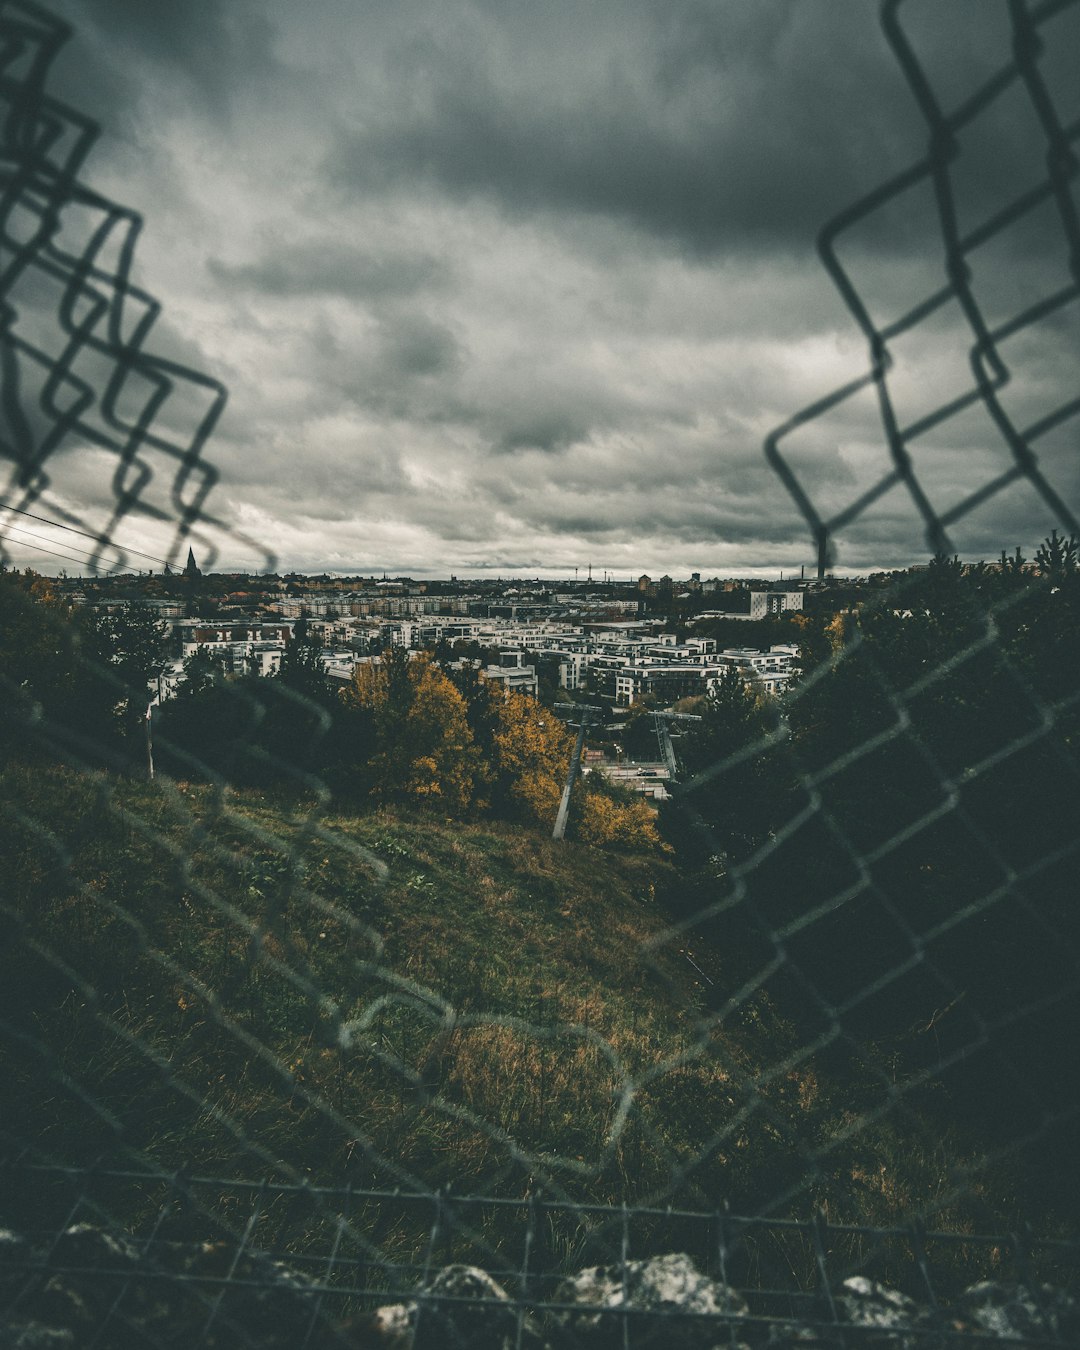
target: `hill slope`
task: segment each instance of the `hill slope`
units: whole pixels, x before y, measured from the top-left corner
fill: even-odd
[[[934,1224],[968,1232],[1006,1221],[1007,1198],[987,1209],[989,1181],[970,1174],[954,1189],[955,1144],[910,1120],[872,1122],[871,1083],[830,1089],[795,1036],[760,997],[738,997],[721,1016],[704,1011],[702,977],[723,983],[723,953],[684,952],[655,896],[668,864],[658,857],[628,857],[547,839],[519,828],[380,813],[344,818],[259,795],[164,783],[149,785],[58,769],[10,767],[1,777],[3,908],[16,933],[0,958],[8,1059],[2,1126],[9,1145],[65,1167],[109,1166],[431,1194],[435,1189],[517,1199],[543,1188],[554,1199],[620,1204],[652,1199],[700,1208],[802,1213],[825,1202],[834,1221],[883,1223],[920,1211]],[[119,1182],[107,1193],[109,1214],[132,1227],[156,1214],[162,1192]],[[390,1221],[387,1210],[371,1219],[378,1251],[419,1252],[428,1220]],[[268,1204],[264,1219],[270,1240],[303,1245],[304,1224]]]

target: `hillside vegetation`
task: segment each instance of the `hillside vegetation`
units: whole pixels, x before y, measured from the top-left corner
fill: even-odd
[[[966,1281],[1006,1258],[964,1234],[1057,1233],[1078,1186],[1071,1135],[1080,1083],[1067,1046],[1076,1029],[1077,650],[1080,572],[1049,555],[1042,579],[935,559],[896,606],[801,623],[803,678],[782,704],[758,699],[736,678],[720,681],[680,746],[690,780],[659,816],[588,777],[565,843],[548,839],[569,751],[567,730],[536,702],[497,694],[472,672],[396,655],[333,695],[303,638],[289,643],[278,679],[231,679],[195,658],[157,733],[159,781],[143,783],[146,672],[155,636],[117,620],[105,635],[31,574],[0,574],[0,919],[0,1027],[5,1053],[0,1118],[12,1221],[59,1224],[89,1184],[110,1218],[141,1232],[164,1221],[193,1241],[234,1218],[242,1185],[352,1188],[367,1253],[428,1260],[432,1203],[445,1194],[490,1197],[477,1229],[502,1252],[522,1234],[510,1202],[551,1203],[550,1250],[572,1256],[586,1222],[574,1204],[674,1207],[828,1220],[862,1229],[922,1222],[957,1237],[938,1257]],[[274,1194],[251,1217],[262,1244],[309,1251],[318,1217]],[[911,1246],[853,1231],[845,1240],[864,1268],[894,1279],[911,1266]],[[169,1187],[114,1173],[202,1176],[204,1210],[174,1214]],[[811,1241],[791,1230],[771,1256],[806,1283],[816,1279]],[[677,1220],[652,1219],[654,1251],[689,1243]]]
[[[336,818],[252,791],[219,793],[206,786],[139,783],[42,765],[9,767],[0,778],[5,921],[12,935],[0,958],[9,1058],[2,1109],[6,1139],[33,1143],[33,1157],[90,1167],[96,1160],[227,1177],[271,1177],[362,1189],[402,1188],[523,1197],[545,1183],[551,1197],[618,1203],[657,1197],[696,1207],[805,1214],[821,1203],[835,1222],[894,1223],[916,1211],[960,1233],[1012,1221],[1007,1180],[991,1172],[966,1171],[962,1145],[906,1115],[867,1124],[876,1078],[832,1088],[764,998],[744,996],[723,1015],[706,1014],[703,981],[725,980],[724,955],[668,941],[656,886],[671,883],[670,865],[655,857],[621,857],[579,844],[558,844],[520,827],[387,812]],[[135,1228],[154,1214],[158,1192],[118,1185],[109,1212]],[[415,1255],[426,1227],[373,1218],[379,1249]],[[286,1214],[267,1214],[267,1239],[303,1243]],[[40,1220],[42,1191],[29,1201]]]

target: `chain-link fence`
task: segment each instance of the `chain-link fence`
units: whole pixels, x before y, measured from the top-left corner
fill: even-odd
[[[231,716],[272,785],[172,750],[174,774],[150,782],[79,730],[77,689],[57,713],[4,676],[2,1093],[0,1284],[10,1344],[495,1345],[940,1344],[995,1339],[1076,1344],[1077,1080],[1077,594],[1069,543],[1044,549],[1036,572],[1014,559],[966,570],[951,559],[950,528],[1022,480],[1045,505],[1047,528],[1077,534],[1075,471],[1058,478],[1039,463],[1040,441],[1074,434],[1080,398],[1020,419],[1008,404],[1009,341],[1075,305],[1080,237],[1072,195],[1078,122],[1065,123],[1042,57],[1068,41],[1076,3],[1006,4],[1011,43],[987,81],[944,108],[895,0],[885,0],[881,23],[926,124],[926,157],[857,201],[821,232],[821,256],[868,345],[868,369],[769,436],[765,452],[804,515],[825,573],[849,529],[892,492],[908,492],[936,562],[827,626],[783,702],[744,709],[703,747],[665,816],[672,855],[618,856],[492,824],[464,832],[437,814],[353,813],[347,793],[313,769],[307,745],[341,738],[333,710],[285,687],[238,695]],[[147,353],[157,305],[129,280],[140,220],[83,185],[95,128],[46,89],[65,27],[36,5],[0,5],[3,205],[3,547],[29,535],[35,516],[64,524],[99,571],[127,565],[124,526],[142,517],[173,529],[167,562],[229,530],[207,510],[215,475],[203,454],[225,398],[217,382]],[[841,260],[848,231],[890,228],[920,187],[935,208],[941,284],[896,315],[879,315]],[[969,128],[1021,93],[1044,137],[1037,181],[970,221],[955,180]],[[825,515],[800,477],[799,442],[869,390],[882,415],[882,475],[840,510]],[[984,317],[975,262],[980,249],[1048,210],[1061,235],[1062,282],[1010,313]],[[949,306],[966,324],[970,381],[906,423],[894,398],[892,348]],[[1010,463],[954,502],[937,501],[926,439],[976,409]],[[72,444],[104,452],[112,467],[112,512],[99,526],[70,512],[53,483]],[[259,726],[301,722],[303,755],[285,733],[260,741]],[[88,652],[76,653],[88,683],[102,675]]]
[[[138,214],[101,197],[81,177],[99,130],[89,119],[53,96],[46,83],[51,63],[71,33],[64,23],[35,5],[5,4],[3,11],[3,377],[3,445],[7,476],[2,542],[32,537],[66,550],[67,561],[115,570],[142,563],[146,555],[117,543],[131,522],[141,519],[173,528],[167,562],[181,562],[190,542],[197,542],[211,565],[217,555],[216,532],[226,529],[207,509],[207,499],[219,475],[202,454],[224,407],[227,392],[219,381],[153,354],[153,330],[161,305],[132,281],[132,267],[142,222]],[[112,509],[94,530],[68,507],[63,489],[64,455],[76,446],[85,455],[102,454],[102,478],[111,477]],[[60,543],[28,522],[58,520],[68,527]],[[250,540],[255,556],[272,566],[272,555]],[[70,554],[84,539],[93,549]]]

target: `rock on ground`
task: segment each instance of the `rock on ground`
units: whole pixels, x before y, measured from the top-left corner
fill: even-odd
[[[691,1350],[709,1350],[717,1344],[731,1345],[730,1326],[749,1311],[745,1302],[737,1292],[699,1272],[690,1257],[680,1253],[617,1265],[585,1269],[556,1287],[554,1303],[576,1305],[569,1310],[552,1314],[555,1325],[567,1337],[568,1343],[590,1347],[622,1347],[625,1322],[632,1346],[684,1346]]]

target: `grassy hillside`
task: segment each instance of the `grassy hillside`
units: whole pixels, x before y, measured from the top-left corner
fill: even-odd
[[[656,897],[669,866],[659,855],[624,857],[511,827],[382,813],[347,818],[253,792],[220,794],[208,786],[150,785],[38,766],[0,774],[2,913],[12,935],[0,954],[6,1072],[0,1114],[7,1148],[72,1165],[154,1166],[222,1176],[429,1192],[437,1188],[515,1198],[534,1193],[614,1204],[656,1198],[689,1207],[804,1214],[820,1203],[834,1222],[889,1223],[920,1211],[932,1227],[987,1232],[1016,1219],[1006,1177],[979,1167],[969,1148],[888,1103],[873,1072],[838,1090],[799,1049],[799,1037],[760,996],[739,997],[723,1015],[704,1013],[703,982],[733,980],[737,960],[663,938],[669,921]],[[371,1239],[380,1251],[416,1253],[427,1225],[371,1213]],[[161,1191],[117,1185],[107,1196],[111,1213],[136,1228],[158,1210]],[[304,1223],[267,1204],[267,1239],[303,1244]]]

